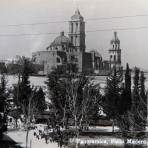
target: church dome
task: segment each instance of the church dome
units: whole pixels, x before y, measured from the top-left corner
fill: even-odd
[[[64,35],[64,32],[62,32],[61,31],[60,36],[56,37],[54,41],[52,42],[50,46],[57,46],[65,44],[68,45],[66,44],[70,44],[70,42],[69,38]]]

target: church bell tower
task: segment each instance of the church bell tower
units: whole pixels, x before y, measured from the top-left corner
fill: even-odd
[[[109,56],[110,64],[110,68],[111,70],[114,66],[119,70],[122,68],[121,63],[121,52],[120,45],[120,41],[117,36],[117,32],[114,32],[114,36],[110,43],[111,47],[109,50],[109,54],[110,58]]]
[[[85,24],[84,19],[81,15],[79,10],[78,9],[74,12],[76,13],[71,17],[71,21],[69,21],[69,37],[71,42],[75,48],[75,52],[85,52]]]

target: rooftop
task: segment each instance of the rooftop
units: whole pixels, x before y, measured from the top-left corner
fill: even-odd
[[[69,38],[64,35],[64,31],[62,31],[59,36],[55,38],[55,39],[51,44],[50,46],[56,46],[66,44],[70,44],[70,42]]]
[[[83,17],[80,13],[79,9],[78,8],[75,12],[75,14],[70,18],[73,20],[83,20]]]

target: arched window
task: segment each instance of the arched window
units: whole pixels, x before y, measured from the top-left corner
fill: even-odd
[[[73,44],[73,36],[71,36],[71,41]]]
[[[76,23],[76,27],[75,30],[76,28],[75,32],[79,31],[78,30],[78,23]]]
[[[71,32],[73,32],[73,23],[71,23]]]
[[[118,62],[122,61],[121,60],[120,55],[118,55]]]
[[[116,48],[117,50],[118,46],[116,43]]]
[[[59,57],[57,57],[57,63],[61,63],[61,61]]]
[[[114,55],[114,61],[116,61],[116,55]]]

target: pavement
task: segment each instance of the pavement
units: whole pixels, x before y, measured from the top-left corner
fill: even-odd
[[[44,138],[43,139],[39,139],[39,140],[33,135],[33,131],[30,131],[29,133],[28,140],[28,144],[27,148],[58,148],[58,147],[57,143],[51,142],[50,141],[47,145]],[[8,136],[21,146],[23,148],[27,147],[26,146],[26,131],[21,130],[17,130],[15,131],[9,131],[7,132],[7,136]]]
[[[10,137],[8,135],[4,133],[1,139],[0,140],[0,148],[5,148],[16,147],[17,146],[17,142],[16,142]]]
[[[4,143],[9,143],[14,144],[14,145],[18,143],[22,148],[25,148],[26,146],[26,131],[20,130],[14,130],[6,132],[3,139],[0,143],[0,148],[8,148],[6,147],[2,147],[1,142]],[[28,140],[28,148],[58,148],[58,147],[57,143],[51,142],[49,140],[49,142],[47,145],[44,138],[38,140],[33,134],[34,131],[32,129],[29,133]],[[103,127],[97,126],[99,127],[89,127],[89,131],[96,133],[97,132],[109,133],[112,132],[112,127],[110,126]],[[119,130],[116,126],[115,128],[115,132],[118,132]],[[148,126],[146,129],[147,133],[148,131]]]
[[[13,130],[9,130],[9,131],[5,133],[5,139],[10,139],[6,141],[12,141],[16,144],[17,144],[23,148],[27,147],[26,146],[26,131],[22,130],[15,129]],[[39,140],[33,135],[33,131],[32,129],[29,133],[28,140],[28,148],[58,148],[58,147],[57,143],[51,142],[50,141],[47,145],[44,138],[43,139],[39,139]],[[110,132],[112,131],[112,127],[108,126],[110,127],[89,127],[89,131],[90,130],[93,132],[102,132],[100,131],[106,132]],[[117,126],[116,128],[115,126],[115,130],[118,130]]]

